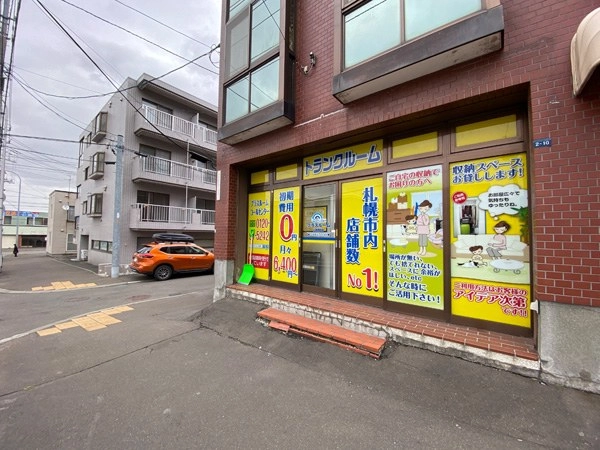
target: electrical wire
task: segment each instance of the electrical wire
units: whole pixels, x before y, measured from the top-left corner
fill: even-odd
[[[155,46],[168,53],[184,60],[189,61],[188,59],[160,45],[121,26],[107,20],[93,13],[66,0],[61,0],[62,2],[83,12],[114,27],[148,43]],[[202,69],[206,70],[211,73],[218,75],[218,73],[197,63],[193,62],[193,64]]]
[[[130,9],[147,18],[169,29],[170,30],[175,32],[193,41],[205,46],[210,49],[212,46],[204,43],[166,24],[130,6],[118,0],[114,0],[118,3],[125,7]]]

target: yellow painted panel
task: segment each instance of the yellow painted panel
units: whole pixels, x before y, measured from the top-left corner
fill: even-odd
[[[438,149],[438,132],[432,132],[424,134],[394,141],[392,144],[392,157],[396,158],[419,155],[426,153],[436,152]]]
[[[269,171],[267,170],[263,170],[265,171],[255,172],[251,174],[251,183],[252,185],[261,184],[265,184],[269,182]]]
[[[57,328],[53,327],[51,328],[50,328],[38,331],[37,332],[38,335],[41,336],[53,335],[54,334],[61,333],[61,330]]]
[[[94,313],[87,316],[104,325],[110,325],[114,324],[119,323],[122,321],[120,320],[103,313]]]
[[[71,328],[78,327],[79,325],[71,321],[62,323],[56,325],[56,328],[63,330]]]
[[[87,331],[92,331],[97,330],[103,328],[107,327],[106,326],[90,318],[86,317],[80,317],[72,320]]]
[[[456,146],[459,147],[506,139],[517,137],[517,118],[515,114],[482,121],[456,127]]]
[[[275,177],[276,181],[280,181],[288,179],[295,179],[298,175],[298,168],[297,164],[289,165],[277,168],[275,172]]]

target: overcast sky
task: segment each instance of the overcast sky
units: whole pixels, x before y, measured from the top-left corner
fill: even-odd
[[[75,190],[78,144],[52,141],[58,139],[75,141],[107,100],[108,96],[84,99],[66,99],[55,96],[78,97],[114,92],[114,87],[77,46],[53,21],[40,5],[44,5],[103,71],[119,87],[127,76],[136,79],[143,73],[160,76],[207,52],[219,43],[221,0],[22,0],[15,40],[10,118],[10,135],[7,150],[6,180],[14,180],[14,184],[5,183],[5,210],[18,210],[18,175],[21,179],[20,210],[47,212],[48,196],[54,190]],[[168,83],[214,105],[218,103],[218,51],[212,55],[213,65],[207,56],[162,79]]]

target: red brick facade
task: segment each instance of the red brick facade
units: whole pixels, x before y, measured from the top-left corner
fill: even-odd
[[[580,96],[574,97],[572,91],[570,43],[582,19],[599,4],[594,0],[527,2],[512,0],[503,0],[505,27],[502,50],[344,105],[332,96],[334,10],[332,3],[319,0],[296,1],[296,56],[298,65],[307,65],[309,52],[317,55],[317,65],[306,75],[296,71],[296,91],[295,124],[233,146],[220,143],[218,147],[218,168],[221,173],[220,199],[217,203],[215,249],[217,260],[236,260],[236,266],[243,264],[244,245],[238,242],[238,216],[246,206],[238,197],[246,180],[239,175],[270,160],[274,162],[345,145],[345,140],[355,135],[373,136],[372,132],[438,114],[447,120],[476,103],[488,102],[491,109],[499,99],[517,92],[525,92],[524,103],[528,102],[529,144],[535,139],[552,138],[552,147],[530,149],[530,183],[532,196],[533,272],[534,298],[542,301],[600,307],[600,184],[598,174],[600,167],[600,77],[596,73]]]

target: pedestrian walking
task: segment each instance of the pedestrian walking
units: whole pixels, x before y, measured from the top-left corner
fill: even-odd
[[[14,258],[15,257],[17,257],[19,252],[19,250],[16,243],[15,242],[13,249]]]

